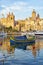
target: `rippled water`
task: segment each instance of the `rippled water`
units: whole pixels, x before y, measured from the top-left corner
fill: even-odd
[[[22,48],[22,45],[14,46],[10,46],[9,37],[6,38],[2,39],[4,38],[0,38],[0,65],[43,65],[43,39],[36,39],[35,44],[31,45],[27,45],[25,49],[24,48],[25,45],[24,44]]]

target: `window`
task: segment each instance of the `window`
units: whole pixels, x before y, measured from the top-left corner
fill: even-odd
[[[11,16],[11,21],[13,19]]]

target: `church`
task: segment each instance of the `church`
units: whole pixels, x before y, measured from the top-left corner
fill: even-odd
[[[9,15],[8,13],[5,19],[5,17],[1,18],[0,19],[0,24],[6,27],[10,27],[10,25],[13,29],[14,28],[14,24],[15,18],[14,14],[9,12]]]
[[[5,27],[9,27],[7,28],[11,27],[16,30],[19,31],[24,31],[37,30],[43,30],[43,18],[40,18],[39,13],[38,15],[34,9],[33,9],[31,17],[29,17],[23,20],[19,20],[15,21],[15,17],[14,14],[9,12],[6,17],[5,19],[5,17],[1,18],[0,19],[0,24]]]

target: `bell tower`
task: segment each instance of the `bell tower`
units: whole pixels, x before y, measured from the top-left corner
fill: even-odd
[[[13,29],[14,27],[15,18],[14,14],[9,12],[9,13],[7,17],[8,22],[9,24],[8,23],[9,27],[11,26]]]
[[[33,9],[32,14],[32,18],[34,21],[36,17],[36,13],[34,9]]]

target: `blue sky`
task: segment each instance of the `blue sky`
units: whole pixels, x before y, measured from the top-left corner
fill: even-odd
[[[18,19],[24,19],[30,17],[33,9],[36,9],[34,10],[38,13],[37,14],[39,13],[41,15],[39,16],[43,18],[43,0],[0,0],[0,17],[4,17],[2,15],[3,13],[5,17],[9,12],[13,12],[15,16],[16,21]]]

